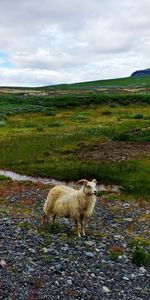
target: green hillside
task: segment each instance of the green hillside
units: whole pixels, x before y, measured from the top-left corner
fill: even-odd
[[[126,88],[124,87],[133,88],[142,87],[146,88],[150,87],[150,76],[146,76],[144,77],[137,78],[133,77],[119,78],[114,79],[102,80],[92,81],[82,82],[70,84],[64,84],[48,86],[44,87],[44,89],[49,89],[47,90],[56,89],[87,89],[106,88]]]
[[[32,93],[41,91],[50,92],[55,91],[76,90],[74,91],[80,90],[78,91],[85,90],[94,90],[92,91],[99,89],[126,89],[143,88],[145,89],[150,88],[150,76],[145,76],[143,77],[130,77],[111,79],[102,80],[90,81],[83,82],[68,84],[60,84],[52,85],[37,87],[18,87],[0,86],[0,93],[18,93],[22,92],[27,93]]]

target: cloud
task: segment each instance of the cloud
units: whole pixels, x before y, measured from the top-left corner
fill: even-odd
[[[75,0],[45,0],[41,1],[37,0],[28,0],[24,1],[16,0],[1,0],[0,7],[1,12],[0,25],[0,50],[4,52],[11,66],[4,65],[0,62],[0,79],[1,85],[32,85],[53,84],[63,82],[72,82],[126,76],[137,69],[149,67],[150,35],[150,21],[149,17],[150,9],[150,5],[149,0],[138,1],[130,0],[121,1],[113,0]]]

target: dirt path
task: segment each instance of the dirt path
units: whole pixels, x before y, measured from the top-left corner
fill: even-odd
[[[98,161],[96,160],[107,161],[111,161],[118,162],[131,159],[139,159],[143,157],[150,157],[150,142],[123,142],[109,141],[111,142],[107,142],[101,143],[103,142],[97,142],[89,146],[84,146],[82,145],[81,149],[77,150],[76,153],[79,158],[85,160],[93,160]]]

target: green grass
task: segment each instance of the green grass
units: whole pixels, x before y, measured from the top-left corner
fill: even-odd
[[[61,90],[70,89],[82,89],[87,88],[85,89],[92,88],[102,88],[106,87],[109,88],[128,87],[150,87],[150,76],[145,76],[138,78],[132,77],[120,78],[103,80],[91,81],[77,83],[69,84],[64,84],[49,86],[45,87],[45,89],[63,89]]]
[[[148,95],[100,95],[87,95],[84,97],[78,97],[74,95],[54,97],[30,97],[24,98],[17,96],[0,96],[0,108],[3,125],[0,129],[0,167],[25,174],[39,176],[52,177],[62,180],[75,180],[83,177],[92,178],[96,177],[98,180],[123,186],[124,191],[138,195],[143,195],[148,198],[150,193],[150,180],[149,172],[150,160],[145,157],[120,163],[95,161],[80,160],[75,152],[84,146],[89,146],[98,141],[106,141],[110,139],[117,141],[150,141],[149,121],[150,113],[150,106],[148,105],[150,98]],[[139,128],[139,133],[135,132]]]
[[[10,178],[3,175],[0,175],[0,181],[3,181],[10,180]]]

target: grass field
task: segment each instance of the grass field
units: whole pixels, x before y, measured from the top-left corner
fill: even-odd
[[[13,170],[22,174],[37,175],[48,177],[52,177],[62,180],[75,180],[83,177],[94,178],[106,183],[120,184],[127,191],[136,195],[143,196],[148,198],[150,193],[150,178],[149,174],[150,158],[148,151],[144,153],[142,148],[150,142],[150,108],[149,103],[150,99],[150,95],[132,94],[123,95],[121,94],[100,94],[79,96],[73,95],[67,95],[52,97],[25,97],[21,95],[0,95],[0,167],[4,169]],[[89,149],[94,149],[108,143],[108,141],[113,141],[112,147],[116,147],[116,151],[111,158],[111,147],[107,153],[110,159],[105,155],[99,157],[100,152],[99,147],[91,160],[88,156]],[[121,143],[129,143],[130,148],[130,153],[125,153],[127,158],[118,160],[118,153]],[[139,153],[132,153],[132,143],[141,143]]]

